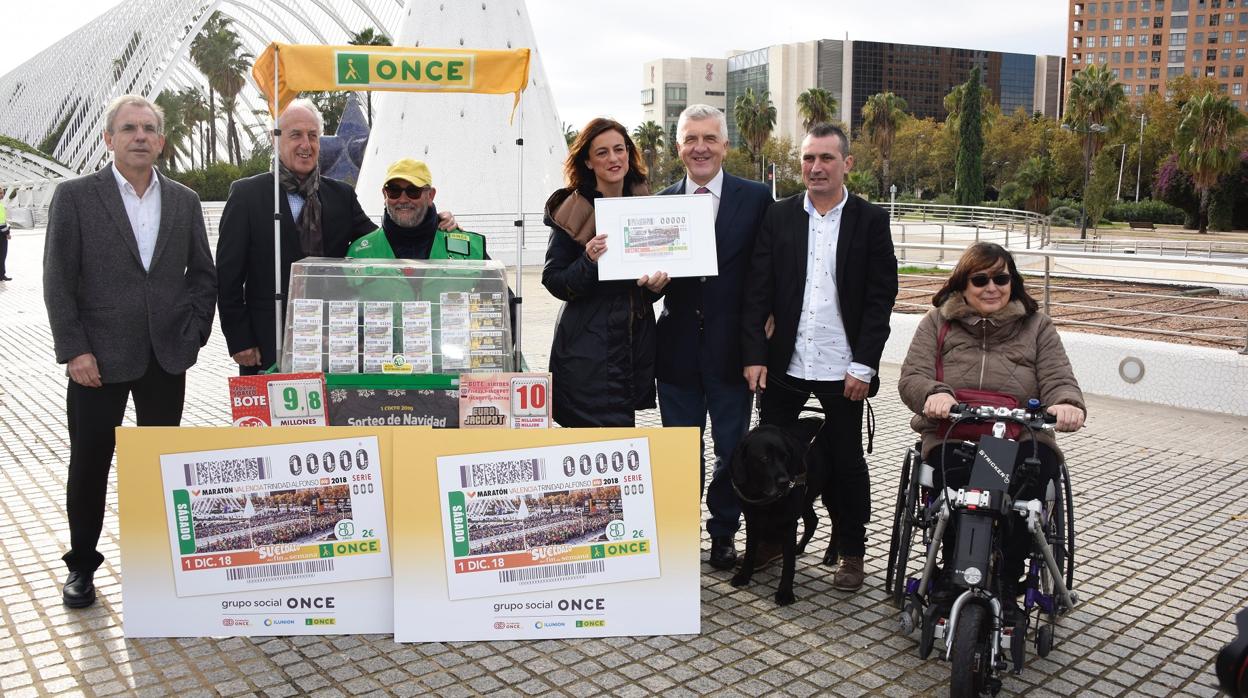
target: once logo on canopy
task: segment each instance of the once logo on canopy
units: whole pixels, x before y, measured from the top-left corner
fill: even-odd
[[[336,52],[336,71],[337,83],[342,86],[355,85],[382,86],[417,86],[425,88],[472,89],[475,64],[475,56],[471,54],[421,53],[398,53]]]

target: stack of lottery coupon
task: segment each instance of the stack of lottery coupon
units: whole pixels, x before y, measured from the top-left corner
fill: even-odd
[[[402,349],[404,357],[414,373],[433,373],[433,363],[432,303],[428,301],[402,302]]]
[[[507,315],[506,294],[498,292],[470,293],[469,306],[470,319],[469,356],[471,370],[502,371],[506,370],[506,357],[509,349],[506,345],[504,329]]]
[[[291,345],[291,372],[319,372],[323,371],[322,358],[323,354],[322,335],[323,300],[319,299],[293,299],[290,305],[292,334]]]
[[[352,299],[348,301],[329,301],[328,317],[329,373],[359,373],[359,314],[358,303]]]
[[[389,301],[365,301],[364,306],[364,336],[363,341],[364,373],[383,373],[383,365],[391,361],[394,355],[394,328],[393,303]]]
[[[467,370],[469,368],[470,294],[462,292],[442,292],[440,296],[440,351],[442,358],[442,372]]]

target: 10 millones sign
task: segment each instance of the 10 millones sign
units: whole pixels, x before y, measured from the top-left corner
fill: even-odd
[[[474,86],[475,55],[471,54],[417,52],[409,53],[398,53],[391,51],[381,53],[336,51],[336,77],[339,86],[400,87],[412,87],[426,89],[472,90]]]

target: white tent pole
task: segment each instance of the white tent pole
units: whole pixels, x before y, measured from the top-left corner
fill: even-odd
[[[275,325],[276,351],[275,360],[280,362],[283,345],[283,296],[281,288],[282,279],[281,270],[281,229],[279,197],[280,193],[279,180],[279,146],[281,135],[279,124],[280,105],[279,98],[279,80],[280,50],[275,42],[274,49],[273,102],[273,111],[272,115],[274,140],[272,158],[273,190],[274,194],[273,209],[275,304]]]
[[[513,360],[515,370],[520,371],[521,347],[521,334],[523,302],[522,288],[523,252],[525,233],[523,202],[524,160],[523,151],[524,141],[523,137],[524,107],[522,92],[519,106],[517,147],[518,161],[517,199],[516,240],[516,281],[515,292],[517,304],[516,309],[516,318],[514,330],[514,353]]]

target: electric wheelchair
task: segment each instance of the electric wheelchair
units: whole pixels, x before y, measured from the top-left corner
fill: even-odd
[[[973,458],[968,484],[958,489],[934,486],[936,470],[922,460],[921,442],[907,450],[897,493],[885,585],[900,613],[900,626],[905,635],[920,630],[919,657],[926,659],[938,642],[951,666],[951,696],[994,695],[1001,689],[1000,673],[1012,665],[1013,673],[1021,673],[1029,633],[1039,656],[1046,657],[1053,647],[1057,620],[1079,602],[1072,589],[1075,566],[1074,510],[1066,465],[1060,462],[1057,482],[1049,481],[1042,499],[1020,500],[1011,498],[1021,481],[1038,477],[1040,466],[1033,445],[1007,438],[1006,425],[1015,424],[1026,430],[1052,429],[1052,418],[1032,399],[1025,409],[956,406],[944,439],[959,423],[991,424],[991,434],[962,443],[967,461]],[[1026,525],[1031,545],[1024,566],[1026,577],[1020,588],[1001,578],[1003,530],[1006,525]],[[943,567],[938,567],[947,529],[953,529],[953,542],[945,551]],[[1002,596],[1002,589],[1022,591],[1021,605]],[[1032,456],[1014,468],[1019,449],[1032,449]]]

